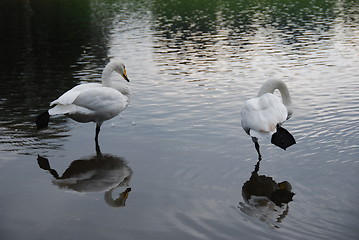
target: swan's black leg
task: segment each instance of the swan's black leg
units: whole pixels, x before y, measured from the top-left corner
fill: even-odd
[[[256,164],[255,167],[255,169],[253,173],[258,173],[261,160],[262,159],[259,159]]]
[[[260,147],[258,141],[258,139],[254,137],[252,137],[252,139],[255,145],[255,148],[258,154],[258,160],[261,161],[262,159],[262,157],[260,151]]]
[[[98,125],[96,127],[95,142],[97,146],[98,144],[98,136],[100,131],[100,127],[102,126]]]
[[[95,139],[95,143],[96,153],[97,159],[102,159],[102,155],[99,144],[98,145],[98,141],[99,140]]]
[[[262,155],[261,155],[259,147],[260,147],[258,142],[255,142],[255,147],[257,151],[258,155],[258,160],[261,161],[262,159]]]

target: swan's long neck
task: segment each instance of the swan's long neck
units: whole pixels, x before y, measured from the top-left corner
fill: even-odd
[[[275,93],[273,92],[277,89],[280,91],[283,103],[286,107],[288,112],[288,116],[287,119],[289,119],[291,117],[292,113],[292,103],[290,94],[287,85],[281,80],[275,79],[273,80],[269,80],[264,83],[259,92],[257,96],[258,97],[262,96],[263,94],[270,93]]]
[[[114,69],[111,63],[109,64],[107,64],[103,70],[102,75],[102,85],[108,87],[110,86],[111,78],[112,73],[114,72]]]
[[[115,71],[114,68],[113,63],[110,63],[106,65],[102,73],[102,85],[106,87],[110,87],[115,89],[122,93],[124,95],[130,97],[130,90],[126,84],[125,85],[124,81],[111,81],[111,76],[114,71]]]
[[[117,207],[117,206],[114,199],[113,199],[112,195],[113,189],[109,189],[111,190],[105,192],[104,197],[105,201],[108,205],[113,207]]]
[[[112,194],[114,188],[113,188],[108,191],[105,192],[104,197],[105,201],[109,206],[114,207],[121,207],[125,206],[126,201],[128,197],[128,192],[132,191],[130,190],[132,189],[128,188],[124,191],[123,191],[117,199],[113,199]]]

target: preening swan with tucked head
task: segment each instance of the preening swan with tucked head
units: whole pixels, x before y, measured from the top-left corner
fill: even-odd
[[[283,122],[290,118],[292,114],[292,105],[289,91],[285,83],[280,80],[269,80],[264,83],[256,97],[246,101],[241,112],[241,124],[243,129],[251,136],[260,159],[261,157],[258,140],[271,137],[271,143],[285,150],[288,147],[296,143],[292,135],[285,129],[281,126]],[[282,99],[272,93],[277,89],[280,91]]]
[[[124,110],[128,104],[130,99],[130,90],[124,81],[115,81],[110,79],[113,72],[117,72],[119,74],[128,82],[129,82],[124,64],[116,61],[112,61],[106,65],[102,73],[102,84],[98,83],[90,83],[78,85],[66,92],[57,99],[51,102],[50,106],[56,105],[55,106],[42,114],[37,118],[36,123],[38,130],[48,126],[50,115],[56,115],[60,114],[65,115],[74,120],[81,123],[94,122],[96,123],[96,127],[95,140],[98,141],[98,137],[102,123],[107,120],[111,119],[116,116]]]

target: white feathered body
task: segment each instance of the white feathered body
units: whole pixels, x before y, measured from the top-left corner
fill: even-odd
[[[276,128],[277,124],[282,124],[288,117],[288,112],[286,107],[283,103],[281,98],[271,93],[267,93],[258,97],[250,99],[246,101],[241,112],[242,117],[241,122],[243,128],[247,133],[253,137],[260,138],[269,138],[272,134],[276,132]]]
[[[122,86],[121,88],[116,89],[112,87],[106,87],[101,84],[95,83],[89,83],[85,84],[79,85],[66,92],[57,99],[50,103],[50,106],[57,105],[49,110],[49,115],[64,114],[76,121],[84,123],[87,122],[92,122],[101,123],[114,117],[125,109],[129,102],[129,92],[128,88]],[[123,92],[128,94],[120,93]]]

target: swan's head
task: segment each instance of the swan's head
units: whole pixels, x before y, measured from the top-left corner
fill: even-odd
[[[293,113],[293,110],[291,105],[286,105],[287,111],[287,116],[286,120],[290,119]]]
[[[118,73],[128,82],[129,82],[129,79],[128,79],[126,70],[125,65],[121,62],[112,62],[108,64],[111,65],[112,70]]]
[[[280,189],[284,189],[290,191],[292,190],[292,187],[290,183],[286,181],[285,181],[278,183],[279,190]]]
[[[281,207],[283,204],[287,204],[292,201],[295,194],[291,191],[292,189],[292,187],[289,182],[285,181],[284,182],[278,183],[278,185],[279,189],[278,189],[271,194],[271,201],[275,203],[276,205]]]

